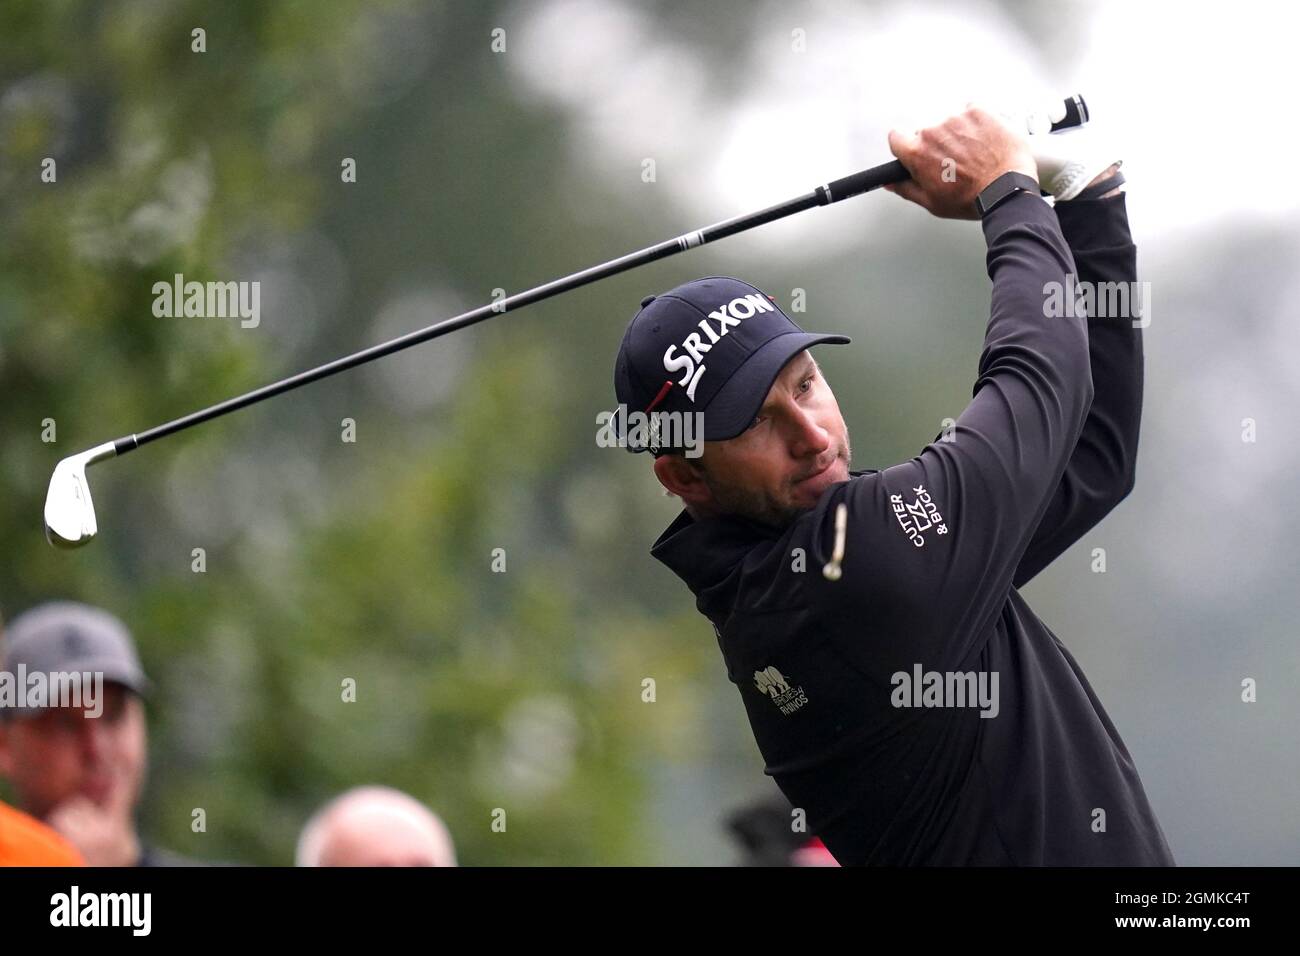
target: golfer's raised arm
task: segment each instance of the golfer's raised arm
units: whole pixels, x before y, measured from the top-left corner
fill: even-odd
[[[1061,480],[1014,576],[1015,587],[1022,586],[1100,521],[1127,495],[1134,485],[1143,396],[1144,363],[1141,325],[1136,322],[1136,249],[1129,230],[1124,193],[1107,198],[1084,198],[1055,204],[1056,215],[1077,266],[1077,289],[1089,291],[1081,300],[1086,310],[1094,397],[1078,441]],[[1114,177],[1096,185],[1103,192]]]
[[[1085,319],[1079,315],[1046,316],[1043,289],[1050,283],[1063,283],[1076,268],[1054,213],[1033,189],[1009,192],[983,217],[988,273],[993,282],[990,316],[972,401],[957,419],[954,429],[909,461],[834,488],[815,545],[828,558],[834,547],[836,505],[848,507],[841,580],[831,581],[812,575],[813,600],[832,602],[896,637],[873,649],[885,674],[915,662],[939,669],[955,669],[967,660],[991,619],[1003,608],[1015,571],[1073,452],[1093,397]],[[904,145],[899,159],[916,161],[912,182],[896,190],[940,216],[958,217],[973,206],[968,200],[985,189],[987,168],[963,194],[947,193],[938,169],[925,168],[948,153],[976,165],[992,148],[969,140],[985,136],[986,113],[926,140],[926,133]]]

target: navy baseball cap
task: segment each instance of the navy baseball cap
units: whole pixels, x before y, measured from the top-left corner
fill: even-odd
[[[645,297],[627,329],[616,358],[614,379],[617,401],[630,413],[703,413],[703,440],[720,442],[740,435],[752,423],[782,368],[797,354],[815,344],[849,344],[851,340],[844,335],[803,332],[776,304],[774,299],[747,283],[731,277],[713,276],[693,280],[660,295]],[[681,450],[670,446],[634,445],[630,440],[625,445],[632,451],[664,452]],[[629,431],[625,428],[619,431],[620,439]]]

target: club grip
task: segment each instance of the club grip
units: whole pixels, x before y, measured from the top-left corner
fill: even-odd
[[[889,183],[899,182],[910,178],[910,174],[899,160],[894,161],[867,169],[836,180],[818,189],[826,191],[825,203],[835,202],[879,187]]]
[[[900,161],[895,160],[842,178],[817,188],[818,202],[823,205],[839,201],[872,190],[889,183],[899,182],[908,179],[910,175]],[[1050,129],[1052,133],[1085,125],[1089,120],[1089,113],[1082,95],[1075,95],[1065,99],[1065,117],[1051,125]]]

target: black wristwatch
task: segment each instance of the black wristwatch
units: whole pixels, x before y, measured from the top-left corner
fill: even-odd
[[[997,206],[1013,195],[1020,192],[1030,192],[1036,196],[1040,195],[1039,183],[1028,175],[1014,171],[1008,171],[997,178],[980,192],[975,201],[975,206],[982,220]]]

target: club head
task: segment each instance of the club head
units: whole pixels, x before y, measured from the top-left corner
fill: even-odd
[[[116,454],[114,443],[110,442],[68,457],[58,463],[51,477],[44,509],[44,521],[47,540],[56,547],[71,548],[85,545],[97,532],[96,519],[86,472],[87,467],[93,463]]]

